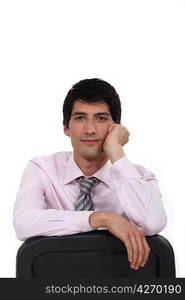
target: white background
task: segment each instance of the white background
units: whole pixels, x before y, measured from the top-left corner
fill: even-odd
[[[174,247],[176,261],[177,277],[185,277],[185,166],[184,127],[185,76],[184,72],[185,62],[185,26],[184,1],[178,0],[92,0],[69,0],[63,1],[51,0],[11,1],[0,1],[0,102],[1,158],[0,165],[1,198],[0,221],[0,277],[15,277],[15,265],[16,253],[22,242],[17,240],[12,224],[12,214],[14,202],[24,168],[30,158],[34,156],[68,150],[72,150],[69,137],[64,137],[62,123],[62,103],[71,85],[82,79],[97,77],[110,82],[116,89],[122,101],[122,122],[130,131],[130,141],[125,147],[126,156],[134,163],[140,164],[152,170],[158,179],[168,217],[168,224],[161,234],[167,238]]]

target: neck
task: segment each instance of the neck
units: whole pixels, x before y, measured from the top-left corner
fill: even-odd
[[[106,155],[104,154],[97,156],[99,157],[93,158],[86,158],[79,156],[79,154],[74,151],[74,159],[76,163],[81,170],[86,176],[90,176],[97,172],[98,170],[102,168],[107,161],[108,159]]]

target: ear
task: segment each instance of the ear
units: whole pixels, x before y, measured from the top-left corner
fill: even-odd
[[[63,127],[65,135],[66,135],[70,137],[70,129],[66,126],[68,125],[64,125]]]

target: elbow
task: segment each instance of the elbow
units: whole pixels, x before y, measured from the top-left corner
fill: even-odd
[[[143,226],[145,235],[147,236],[151,236],[159,233],[164,229],[167,223],[167,216],[164,217],[160,219],[156,218],[155,220],[151,220],[148,222]]]
[[[13,226],[18,240],[23,241],[27,240],[26,239],[25,233],[23,229],[24,227],[20,225],[22,224],[17,224],[19,223],[14,220],[13,222]]]
[[[30,231],[27,225],[24,221],[17,217],[17,219],[14,215],[13,222],[13,226],[17,237],[20,241],[24,241],[31,237],[31,234],[30,236],[29,231]]]
[[[17,239],[21,241],[25,241],[26,239],[26,238],[23,232],[20,230],[15,226],[14,225],[14,229],[16,234]]]

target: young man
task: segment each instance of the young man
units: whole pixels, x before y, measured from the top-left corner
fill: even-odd
[[[141,166],[132,164],[125,155],[124,146],[129,140],[129,133],[126,127],[120,124],[121,114],[121,105],[119,97],[115,89],[108,82],[95,78],[80,81],[69,90],[63,105],[63,118],[64,132],[71,140],[73,152],[60,152],[47,156],[38,156],[29,161],[25,169],[17,196],[14,209],[14,226],[18,239],[24,240],[34,236],[45,235],[65,235],[88,231],[95,229],[106,229],[121,240],[126,246],[131,269],[137,269],[146,263],[150,249],[144,235],[153,235],[160,232],[166,225],[166,215],[163,205],[157,181],[153,173]]]

